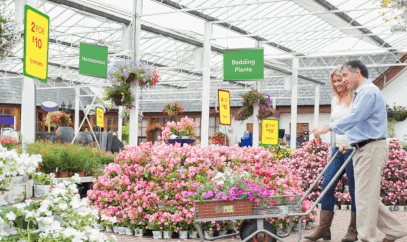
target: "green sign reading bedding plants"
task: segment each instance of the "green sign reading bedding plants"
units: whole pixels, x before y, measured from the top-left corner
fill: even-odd
[[[79,70],[79,74],[94,76],[107,78],[108,48],[100,46],[82,43],[80,43]]]
[[[232,49],[224,50],[224,80],[253,80],[264,79],[264,48],[257,48],[255,49]]]

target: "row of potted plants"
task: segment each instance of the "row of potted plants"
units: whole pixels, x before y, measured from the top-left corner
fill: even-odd
[[[194,119],[186,117],[182,118],[180,122],[176,122],[172,121],[167,123],[162,131],[162,136],[159,138],[165,141],[169,139],[173,139],[177,137],[180,137],[184,139],[192,139],[196,130],[198,126],[198,123],[193,120]]]
[[[183,217],[174,232],[178,232],[181,228],[181,222],[193,223],[193,217],[194,199],[184,196],[186,192],[197,192],[193,184],[198,183],[202,184],[215,177],[216,173],[231,170],[238,173],[245,171],[249,172],[253,181],[259,178],[269,190],[278,191],[283,194],[287,191],[301,193],[308,189],[316,177],[326,165],[329,143],[313,140],[306,143],[303,148],[292,153],[290,157],[278,160],[276,155],[262,148],[241,148],[236,146],[228,147],[213,147],[203,148],[199,146],[179,145],[169,146],[163,143],[143,144],[136,148],[126,146],[124,150],[118,154],[114,163],[105,168],[105,173],[96,180],[93,189],[88,192],[88,196],[94,207],[99,209],[100,213],[118,217],[118,224],[122,224],[128,216],[133,221],[143,221],[148,224],[152,216],[157,213],[162,215],[167,212],[173,215],[185,210]],[[389,199],[394,203],[403,203],[402,194],[406,189],[391,179],[403,179],[407,158],[406,154],[395,138],[389,143],[390,157],[383,176],[382,189],[382,196],[385,202]],[[302,209],[305,212],[321,193],[322,178],[320,182],[314,189],[303,204]],[[346,174],[339,182],[336,191],[337,198],[340,194],[348,194],[345,190]],[[281,219],[271,220],[276,227],[288,225],[288,220]],[[306,223],[315,221],[316,209],[309,216],[304,219]],[[390,193],[387,183],[396,188],[397,192]],[[341,200],[336,202],[349,201],[349,195],[342,195]],[[143,206],[136,201],[143,201]],[[396,167],[394,162],[398,159]],[[294,220],[294,225],[299,221]],[[387,175],[390,171],[390,179]]]

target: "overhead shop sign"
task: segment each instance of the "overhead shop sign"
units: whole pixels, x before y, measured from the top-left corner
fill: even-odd
[[[39,80],[43,82],[47,82],[48,66],[49,37],[49,17],[35,9],[25,4],[24,39],[24,49],[23,72],[25,76]]]
[[[255,80],[264,79],[264,48],[257,48],[255,49],[232,49],[224,50],[223,54],[224,62],[224,81],[235,80]]]
[[[106,47],[84,43],[80,43],[79,67],[79,74],[107,78],[108,56],[108,48]]]
[[[229,91],[221,90],[219,88],[218,92],[219,108],[219,116],[220,124],[223,125],[231,125],[230,106],[230,96]]]
[[[279,143],[279,120],[277,119],[262,119],[261,128],[261,136],[262,134],[261,140],[261,144],[264,145],[278,145]]]

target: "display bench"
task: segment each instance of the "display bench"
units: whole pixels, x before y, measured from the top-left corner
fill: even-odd
[[[84,177],[80,177],[80,179],[79,183],[92,183],[94,177],[92,176],[86,176]],[[61,181],[66,180],[69,178],[54,178],[58,181]]]

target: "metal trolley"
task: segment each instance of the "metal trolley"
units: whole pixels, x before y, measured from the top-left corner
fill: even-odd
[[[285,242],[282,238],[289,236],[292,230],[292,217],[299,216],[299,227],[302,228],[302,216],[308,216],[315,207],[321,200],[327,191],[342,173],[356,152],[356,148],[347,146],[346,150],[352,150],[351,154],[346,161],[341,167],[335,176],[314,203],[312,207],[306,212],[301,212],[302,203],[325,173],[328,168],[336,157],[339,152],[334,155],[321,173],[302,197],[301,194],[276,196],[265,198],[260,198],[258,202],[251,202],[247,199],[236,200],[232,201],[218,200],[210,200],[202,203],[195,201],[195,208],[194,217],[195,221],[201,241],[208,240],[214,240],[228,237],[236,235],[240,235],[243,242],[273,242],[277,240]],[[200,222],[219,221],[225,220],[244,220],[239,227],[239,232],[220,236],[205,238],[201,227]],[[280,217],[290,217],[288,229],[285,234],[281,234],[264,218],[277,218]],[[297,242],[301,241],[302,232],[299,228],[298,238]]]

